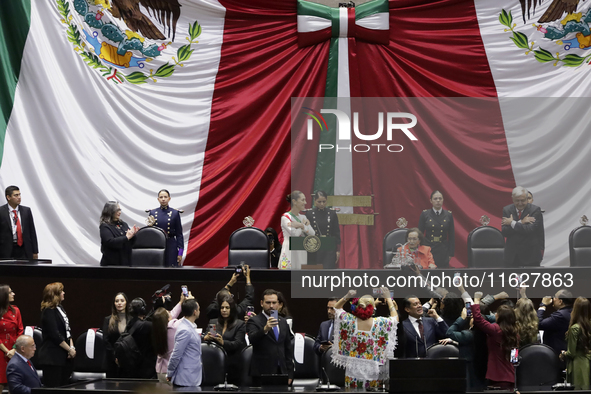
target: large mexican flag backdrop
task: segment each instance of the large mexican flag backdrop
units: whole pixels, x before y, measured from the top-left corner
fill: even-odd
[[[258,228],[273,227],[280,231],[280,216],[288,207],[285,198],[291,186],[290,98],[347,95],[351,97],[486,97],[498,103],[486,116],[486,123],[467,130],[438,124],[419,137],[413,148],[399,153],[400,168],[371,168],[394,177],[400,185],[387,201],[374,201],[370,212],[396,207],[372,226],[343,225],[343,268],[381,267],[381,239],[403,215],[413,227],[434,189],[441,190],[456,222],[456,256],[451,265],[466,266],[466,237],[485,213],[493,226],[499,228],[502,207],[511,203],[510,190],[520,184],[533,192],[535,203],[545,209],[546,250],[543,265],[568,265],[568,235],[583,214],[590,215],[591,121],[588,97],[591,93],[591,2],[581,2],[575,10],[548,11],[552,0],[392,0],[377,7],[381,16],[367,19],[363,28],[382,30],[379,40],[370,40],[353,27],[356,16],[369,16],[359,1],[355,10],[328,12],[336,17],[331,28],[313,14],[299,31],[298,1],[170,0],[12,0],[0,2],[0,189],[13,184],[20,186],[24,204],[33,208],[42,257],[69,264],[98,264],[101,255],[97,221],[105,201],[119,200],[127,223],[144,225],[145,209],[157,206],[156,192],[164,187],[172,193],[171,206],[182,210],[186,245],[185,265],[216,267],[227,265],[227,239],[249,214]],[[368,164],[350,161],[348,166],[335,166],[335,194],[376,195],[385,179],[367,177]],[[345,91],[326,82],[337,74],[329,65],[331,34],[345,39],[335,62],[350,84]],[[310,173],[299,188],[308,194],[313,188],[317,156],[304,158]],[[321,39],[302,44],[313,31],[325,29]],[[368,242],[370,251],[351,246],[356,240]]]

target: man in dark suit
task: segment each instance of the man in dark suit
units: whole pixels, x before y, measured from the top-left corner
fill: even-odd
[[[21,205],[21,194],[18,186],[8,186],[5,191],[5,195],[8,203],[0,207],[0,258],[29,259],[38,259],[38,248],[37,237],[32,214],[30,208]]]
[[[278,319],[272,317],[273,311],[277,311],[279,305],[277,291],[272,289],[268,289],[263,292],[263,298],[260,302],[264,312],[251,318],[247,321],[246,329],[253,351],[252,359],[250,367],[250,374],[253,378],[253,384],[259,385],[261,375],[268,374],[287,374],[289,379],[289,385],[292,382],[294,369],[293,352],[293,348],[292,341],[294,337],[285,319],[279,316]]]
[[[327,308],[328,320],[322,322],[315,340],[314,347],[315,352],[320,355],[322,354],[332,346],[334,327],[335,309],[335,305],[338,299],[334,298],[330,298],[327,304]]]
[[[573,296],[571,292],[561,288],[555,295],[553,299],[549,297],[544,297],[537,312],[539,322],[538,329],[544,331],[543,338],[543,343],[554,349],[557,354],[560,354],[562,350],[567,350],[567,344],[565,334],[568,329],[572,311],[573,302]],[[548,317],[544,318],[546,307],[551,305],[557,310]]]
[[[527,203],[528,196],[527,190],[521,186],[517,186],[512,193],[513,204],[503,208],[502,227],[502,233],[506,239],[504,258],[506,267],[518,267],[539,266],[542,258],[541,253],[542,247],[541,240],[544,236],[543,220],[540,207]]]
[[[15,342],[15,347],[16,353],[11,359],[8,364],[6,373],[8,382],[9,390],[12,394],[30,394],[32,388],[37,388],[42,386],[40,379],[35,368],[29,360],[35,355],[36,347],[33,338],[27,335],[20,335]]]
[[[423,306],[418,298],[414,296],[410,296],[404,299],[404,307],[409,316],[402,323],[403,328],[401,341],[403,342],[402,347],[405,358],[409,358],[426,357],[426,349],[437,342],[438,340],[446,337],[448,326],[442,318],[437,313],[433,308],[428,311],[428,316],[424,316]]]

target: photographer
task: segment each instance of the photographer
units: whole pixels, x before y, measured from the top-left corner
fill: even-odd
[[[206,314],[209,319],[217,319],[219,316],[219,309],[217,301],[218,296],[229,295],[233,297],[236,303],[237,315],[238,319],[243,320],[249,306],[253,306],[254,296],[254,287],[251,283],[250,273],[250,269],[248,265],[241,265],[237,267],[230,280],[216,295],[213,300],[206,309]],[[232,291],[233,287],[241,277],[245,277],[246,281],[245,290],[245,297],[239,304]]]

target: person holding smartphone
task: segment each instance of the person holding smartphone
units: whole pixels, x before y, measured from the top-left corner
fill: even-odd
[[[512,349],[519,347],[519,338],[515,312],[508,305],[501,305],[495,314],[495,319],[496,323],[490,323],[482,316],[480,308],[480,303],[482,296],[482,292],[477,292],[474,297],[474,303],[472,306],[473,317],[475,326],[487,335],[488,359],[488,363],[486,377],[489,382],[489,386],[496,387],[506,390],[514,390],[515,372],[510,359]]]
[[[246,313],[247,306],[254,306],[254,287],[251,282],[251,272],[249,266],[243,263],[243,274],[241,274],[234,272],[229,282],[216,294],[214,298],[205,310],[208,319],[217,319],[219,316],[219,305],[217,301],[219,296],[232,295],[237,303],[237,317],[242,320],[244,320]],[[237,302],[238,294],[234,287],[236,284],[243,276],[246,282],[245,289],[244,298],[241,302]]]
[[[294,338],[285,319],[279,316],[278,311],[279,302],[276,290],[268,289],[263,292],[261,303],[264,312],[250,318],[246,325],[246,329],[253,351],[252,359],[250,367],[250,375],[253,379],[253,384],[256,386],[260,385],[260,376],[267,374],[288,374],[289,384],[293,381],[294,368],[293,353],[293,346],[292,342]]]
[[[327,310],[328,320],[322,322],[315,340],[314,349],[317,354],[320,355],[327,351],[333,344],[334,338],[334,328],[335,308],[336,302],[339,300],[336,298],[330,298],[327,303]]]
[[[220,313],[219,318],[210,320],[208,332],[204,337],[204,341],[215,342],[225,350],[226,354],[226,367],[228,383],[240,385],[240,381],[242,368],[241,357],[241,352],[246,346],[245,334],[246,326],[244,322],[237,318],[237,307],[233,297],[226,295],[219,295],[217,301]]]

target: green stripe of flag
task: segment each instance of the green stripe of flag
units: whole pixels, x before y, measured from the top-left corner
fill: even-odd
[[[4,149],[4,145],[6,129],[13,107],[16,88],[20,73],[22,57],[30,25],[31,4],[30,0],[0,0],[0,109],[2,112],[0,119],[0,163],[1,165]]]

